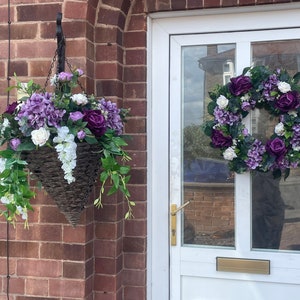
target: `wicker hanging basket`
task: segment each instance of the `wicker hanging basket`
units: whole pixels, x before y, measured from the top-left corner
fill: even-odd
[[[76,181],[70,184],[64,179],[64,172],[61,167],[62,165],[55,149],[47,147],[42,147],[38,150],[22,153],[22,158],[27,161],[29,170],[41,183],[46,191],[53,199],[56,203],[58,207],[72,226],[76,226],[80,220],[80,216],[86,205],[89,199],[89,196],[99,173],[100,165],[99,161],[101,156],[99,152],[99,146],[85,143],[79,143],[77,146],[77,160],[76,167],[73,172],[73,175],[76,179]]]

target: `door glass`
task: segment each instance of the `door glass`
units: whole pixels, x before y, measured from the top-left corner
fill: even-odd
[[[252,247],[262,249],[300,250],[300,237],[299,233],[300,227],[300,203],[299,199],[300,191],[300,169],[292,169],[289,177],[285,180],[274,180],[271,174],[256,173],[252,175]],[[300,61],[300,40],[291,40],[289,41],[261,42],[252,44],[252,60],[255,65],[263,65],[270,66],[271,69],[280,68],[285,68],[291,76],[299,71]],[[252,115],[252,134],[264,141],[273,134],[274,126],[278,123],[278,119],[262,110],[255,110]]]
[[[218,45],[187,46],[182,48],[182,135],[183,139],[182,180],[183,189],[182,204],[191,201],[184,209],[184,219],[182,231],[183,239],[182,243],[187,244],[217,246],[234,247],[234,176],[229,172],[226,162],[220,158],[220,154],[209,146],[209,140],[202,131],[201,126],[208,118],[206,108],[209,101],[208,92],[217,84],[224,84],[234,75],[235,61],[235,44],[230,44]]]

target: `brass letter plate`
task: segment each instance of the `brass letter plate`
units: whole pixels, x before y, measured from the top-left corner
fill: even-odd
[[[216,260],[216,267],[217,271],[232,272],[246,273],[259,274],[265,274],[269,275],[270,273],[270,262],[269,260],[265,260],[247,259],[233,258],[217,257]]]

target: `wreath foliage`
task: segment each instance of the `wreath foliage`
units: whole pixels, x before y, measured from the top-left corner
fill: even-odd
[[[237,173],[243,173],[247,171],[273,172],[274,178],[281,177],[284,173],[284,179],[288,177],[291,168],[295,168],[299,166],[300,162],[300,85],[298,85],[300,78],[300,72],[291,77],[286,70],[282,69],[271,70],[265,66],[246,67],[242,74],[229,80],[231,81],[222,86],[218,85],[209,94],[211,100],[208,105],[208,113],[213,116],[213,120],[207,121],[204,125],[204,131],[211,139],[211,146],[215,148],[219,148],[224,159],[228,161],[229,169]],[[250,133],[250,131],[244,124],[243,120],[253,109],[264,109],[272,116],[278,120],[273,132],[267,139],[265,143]]]

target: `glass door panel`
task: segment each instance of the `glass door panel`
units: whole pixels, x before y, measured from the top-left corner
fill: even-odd
[[[263,249],[300,250],[300,235],[298,234],[300,227],[300,202],[299,198],[300,192],[300,169],[291,169],[290,176],[285,180],[274,180],[271,174],[260,174],[256,173],[252,175],[252,248]],[[252,43],[252,60],[254,65],[268,65],[272,69],[281,68],[285,68],[291,76],[299,72],[300,60],[300,40],[286,40],[284,41],[258,42]],[[254,111],[252,115],[252,134],[264,141],[273,134],[275,125],[280,121],[261,109],[260,111]]]
[[[183,158],[181,163],[183,172],[182,177],[182,204],[191,201],[184,209],[184,219],[182,231],[183,244],[230,247],[235,247],[234,224],[234,179],[228,168],[226,163],[220,156],[219,151],[215,151],[209,145],[209,140],[203,132],[201,126],[209,117],[206,110],[209,99],[208,93],[217,83],[223,84],[229,81],[230,77],[234,76],[235,62],[235,44],[219,44],[215,45],[187,46],[182,47],[182,128],[182,148]]]

